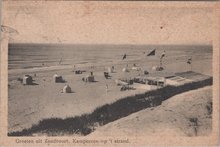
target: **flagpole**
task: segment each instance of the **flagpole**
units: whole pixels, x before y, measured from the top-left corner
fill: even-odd
[[[190,64],[191,70],[192,72],[192,63]]]
[[[190,70],[189,68],[188,71],[192,71],[192,57],[188,59],[187,63],[188,63],[190,67],[189,66]]]
[[[162,58],[160,58],[160,67],[162,67]]]

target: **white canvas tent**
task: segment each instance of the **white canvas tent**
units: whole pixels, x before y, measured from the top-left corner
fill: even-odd
[[[32,77],[29,75],[25,75],[23,78],[22,83],[25,85],[31,85],[33,81]]]
[[[65,93],[71,93],[72,91],[70,86],[69,85],[65,85],[63,88],[62,92]]]

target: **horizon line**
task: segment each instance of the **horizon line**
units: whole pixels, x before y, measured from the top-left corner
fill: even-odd
[[[37,43],[39,42],[35,43],[30,43],[18,42],[14,42],[10,43],[9,41],[8,45],[19,44],[17,45],[21,44],[34,45],[110,45],[121,46],[119,45],[123,46],[127,45],[136,46],[147,46],[151,45],[156,46],[162,46],[162,45],[166,46],[171,45],[176,46],[180,45],[185,46],[201,46],[199,45],[206,46],[213,46],[213,44],[203,44],[199,43],[191,44],[179,44],[181,43],[177,44],[130,44],[126,43],[122,44],[118,44],[102,43]]]

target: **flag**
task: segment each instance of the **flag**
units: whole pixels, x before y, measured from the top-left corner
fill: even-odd
[[[189,64],[191,64],[192,60],[192,58],[189,58],[187,62]]]
[[[146,55],[149,56],[154,56],[156,52],[156,49],[152,50],[149,54]]]
[[[125,53],[122,59],[122,60],[126,59],[126,55]]]
[[[165,58],[165,51],[164,51],[161,56],[160,58],[161,60],[164,56]]]

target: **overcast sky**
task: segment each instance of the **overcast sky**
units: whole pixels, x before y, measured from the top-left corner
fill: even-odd
[[[145,2],[82,2],[44,2],[46,1],[38,2],[31,1],[33,2],[22,1],[18,2],[15,1],[10,3],[4,2],[3,17],[3,24],[11,27],[17,30],[19,34],[13,36],[10,42],[25,43],[73,43],[94,44],[92,43],[106,44],[211,44],[212,38],[211,34],[212,28],[212,11],[207,8],[196,8],[172,7],[163,6],[160,8],[154,6],[150,6]]]

